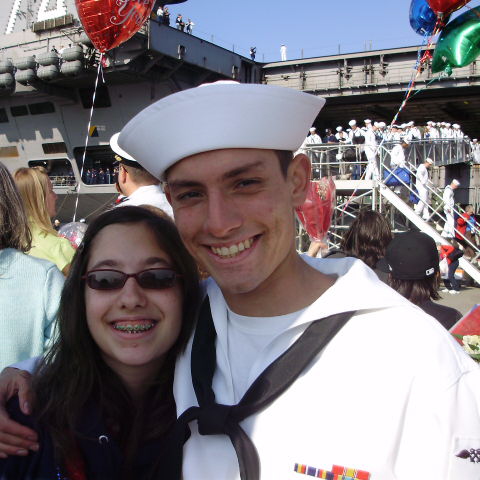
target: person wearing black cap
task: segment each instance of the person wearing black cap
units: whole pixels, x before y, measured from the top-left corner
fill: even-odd
[[[387,248],[384,259],[380,260],[378,266],[388,273],[387,284],[406,298],[439,321],[446,329],[450,329],[463,315],[457,310],[431,301],[440,299],[438,292],[438,282],[439,260],[437,248],[434,240],[425,233],[418,231],[411,231],[396,235]]]

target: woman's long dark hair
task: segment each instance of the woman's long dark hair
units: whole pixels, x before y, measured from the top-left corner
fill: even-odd
[[[193,328],[200,299],[200,289],[196,264],[184,246],[173,222],[141,207],[124,206],[104,213],[91,223],[75,256],[63,290],[59,309],[58,322],[59,332],[58,337],[34,376],[34,389],[36,397],[34,414],[40,424],[47,429],[52,438],[57,458],[60,464],[77,452],[74,436],[86,405],[93,400],[107,426],[118,433],[116,437],[123,451],[125,460],[124,473],[131,469],[140,438],[142,442],[161,439],[175,421],[176,415],[172,389],[174,363],[176,355],[184,348]],[[94,239],[103,228],[115,224],[146,225],[156,237],[159,245],[170,257],[174,268],[181,276],[183,299],[183,322],[178,339],[166,357],[156,378],[149,388],[142,406],[135,405],[119,377],[105,362],[87,327],[83,276],[86,271]]]
[[[361,210],[345,234],[342,241],[341,248],[346,255],[355,257],[364,261],[370,268],[374,269],[379,259],[385,256],[386,248],[393,238],[390,226],[387,220],[381,213],[371,210]]]

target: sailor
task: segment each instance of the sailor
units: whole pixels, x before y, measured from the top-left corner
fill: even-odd
[[[344,131],[342,126],[337,126],[336,128],[336,132],[335,136],[339,144],[344,144],[348,142],[348,136],[346,132]]]
[[[362,155],[364,151],[365,135],[364,131],[358,127],[356,120],[353,119],[349,121],[349,125],[351,129],[349,133],[349,142],[354,145],[356,145],[355,150],[355,162],[352,166],[352,174],[351,179],[357,180],[361,178],[362,169],[361,165]]]
[[[460,141],[463,140],[464,136],[464,134],[461,129],[460,125],[455,123],[455,124],[452,125],[453,131],[453,137],[456,141]]]
[[[431,158],[427,158],[417,169],[416,174],[416,181],[415,185],[418,193],[419,201],[415,206],[414,210],[417,215],[422,216],[423,220],[428,221],[430,216],[428,207],[429,203],[429,195],[427,187],[429,180],[428,169],[431,168],[434,162]]]
[[[121,199],[116,206],[129,206],[151,205],[161,209],[173,218],[173,212],[171,206],[167,200],[164,193],[159,180],[153,176],[146,170],[132,157],[129,154],[119,147],[118,143],[119,131],[110,138],[110,146],[116,155],[115,157],[119,164],[119,169],[117,181],[117,189],[122,196]]]
[[[446,219],[443,230],[441,236],[445,238],[455,238],[455,228],[454,209],[455,205],[454,192],[460,185],[460,183],[457,179],[453,179],[451,183],[445,187],[442,198],[444,205],[443,209],[446,217]]]
[[[477,138],[472,139],[470,146],[471,148],[471,158],[474,164],[480,164],[480,145]]]
[[[309,134],[306,138],[303,144],[305,146],[309,146],[311,147],[317,145],[322,144],[322,138],[317,134],[315,126],[309,129]],[[319,152],[314,150],[308,149],[307,153],[313,163],[317,163],[321,161],[322,156]]]
[[[194,347],[191,342],[177,364],[174,392],[181,426],[187,422],[192,432],[184,448],[183,479],[237,479],[241,463],[242,478],[255,479],[261,479],[292,478],[297,472],[321,474],[350,468],[362,471],[357,478],[412,480],[430,478],[477,480],[478,467],[457,454],[480,446],[480,369],[437,322],[384,285],[361,261],[349,258],[327,260],[299,256],[295,248],[294,210],[305,201],[311,169],[305,154],[293,155],[324,102],[321,98],[276,86],[218,82],[173,94],[146,108],[130,121],[121,132],[119,144],[159,178],[166,179],[166,192],[175,212],[176,224],[189,251],[212,275],[205,285],[207,300],[198,323]],[[308,356],[307,338],[319,343],[312,330],[318,327],[323,333],[329,315],[356,312],[319,355]],[[392,344],[385,337],[394,336],[396,346],[403,345],[406,354],[392,353]],[[293,372],[300,363],[300,353],[309,358],[300,376]],[[267,401],[256,379],[270,365],[260,382],[272,396]],[[183,131],[195,128],[198,134],[185,143]],[[290,388],[280,389],[289,378]],[[213,376],[204,375],[209,367]]]
[[[365,140],[365,153],[368,161],[367,166],[365,173],[365,180],[369,180],[372,179],[377,180],[379,177],[379,172],[377,162],[377,151],[378,149],[376,133],[378,127],[375,121],[375,124],[369,128],[364,132]]]

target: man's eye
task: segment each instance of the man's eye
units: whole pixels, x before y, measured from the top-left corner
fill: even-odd
[[[187,200],[200,197],[200,192],[194,191],[189,191],[187,192],[183,192],[177,195],[176,198],[178,201]]]
[[[237,187],[243,188],[246,187],[260,184],[260,181],[257,179],[244,179],[246,180],[242,180],[237,183]]]

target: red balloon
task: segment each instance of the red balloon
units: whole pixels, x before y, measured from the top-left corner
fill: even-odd
[[[320,241],[324,239],[329,229],[335,204],[335,185],[333,179],[324,177],[319,181],[311,181],[306,200],[302,206],[296,209],[297,214],[309,236],[313,240]]]
[[[154,5],[155,0],[75,0],[76,7],[82,24],[85,31],[95,47],[102,53],[116,47],[130,38],[138,31],[149,17]]]
[[[440,17],[448,15],[462,7],[467,4],[471,0],[428,0],[428,3],[433,11]]]

